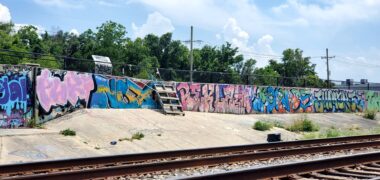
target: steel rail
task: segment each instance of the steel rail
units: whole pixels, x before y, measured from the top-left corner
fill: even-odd
[[[180,160],[160,162],[132,165],[122,165],[111,167],[103,167],[92,169],[75,170],[62,172],[55,172],[44,174],[36,174],[12,177],[3,177],[3,179],[12,179],[16,180],[23,179],[54,179],[58,180],[62,179],[83,179],[107,177],[128,175],[133,174],[146,173],[160,171],[164,171],[174,169],[194,167],[213,165],[245,161],[258,160],[298,155],[329,152],[353,149],[357,149],[371,147],[380,147],[380,141],[373,141],[371,142],[351,143],[326,146],[320,146],[294,149],[290,149],[271,151],[258,152],[243,154],[236,154],[224,156],[210,157],[186,160]]]
[[[209,174],[197,176],[194,176],[179,178],[182,179],[198,180],[205,179],[212,180],[216,179],[231,180],[240,179],[244,180],[272,178],[285,177],[289,175],[297,174],[308,173],[316,171],[320,171],[332,168],[340,168],[360,164],[375,162],[380,162],[380,152],[376,152],[374,153],[370,153],[354,155],[332,158],[317,160],[286,164],[271,166],[264,167],[260,168],[252,168],[241,170],[235,170],[222,173]]]
[[[287,148],[297,146],[301,146],[316,145],[332,143],[338,143],[354,141],[367,141],[380,139],[380,134],[378,135],[371,135],[357,136],[333,138],[321,139],[292,141],[271,143],[254,144],[233,146],[204,148],[199,149],[179,150],[159,152],[140,153],[132,154],[127,154],[107,156],[93,157],[79,158],[58,160],[54,160],[35,162],[22,163],[14,164],[0,165],[0,174],[7,174],[21,172],[26,170],[31,171],[36,171],[74,167],[86,166],[104,164],[112,164],[124,162],[134,162],[151,160],[169,158],[175,158],[187,156],[195,156],[212,154],[250,151],[270,149]]]

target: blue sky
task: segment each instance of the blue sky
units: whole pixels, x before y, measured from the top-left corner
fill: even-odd
[[[89,28],[94,29],[108,19],[122,24],[127,28],[128,36],[132,38],[144,36],[148,33],[161,34],[168,31],[173,32],[174,39],[185,40],[189,39],[189,27],[193,24],[195,31],[195,39],[204,40],[203,44],[197,45],[198,47],[205,44],[219,45],[227,41],[240,48],[241,52],[248,58],[252,57],[258,60],[257,66],[262,67],[272,58],[279,59],[283,50],[287,48],[301,48],[306,56],[312,56],[312,63],[317,64],[317,71],[320,77],[326,78],[326,68],[325,61],[319,58],[325,54],[325,48],[329,48],[330,54],[336,56],[331,62],[331,79],[343,80],[347,78],[352,78],[357,81],[365,78],[372,82],[380,82],[380,0],[274,0],[268,1],[261,0],[139,0],[0,0],[0,22],[12,20],[15,24],[31,24],[52,33],[58,29],[80,33]]]

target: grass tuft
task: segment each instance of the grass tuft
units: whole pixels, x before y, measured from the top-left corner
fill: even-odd
[[[142,140],[140,139],[144,138],[145,135],[143,133],[139,132],[135,133],[129,138],[130,137],[120,138],[119,141],[123,141],[125,140],[133,142],[131,141],[136,140]]]
[[[60,135],[61,134],[65,136],[75,136],[76,134],[76,132],[75,131],[68,128],[69,129],[67,129],[60,131]]]

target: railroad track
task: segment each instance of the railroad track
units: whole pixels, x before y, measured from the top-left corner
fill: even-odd
[[[302,162],[257,168],[252,168],[248,169],[231,171],[222,173],[210,174],[183,178],[183,179],[198,180],[205,179],[209,180],[220,179],[226,180],[245,179],[276,179],[280,180],[301,179],[331,179],[335,180],[358,179],[380,179],[380,151],[375,153],[370,153],[347,156]]]
[[[0,165],[0,179],[83,179],[107,177],[121,176],[161,171],[167,171],[173,169],[215,165],[219,164],[246,161],[259,160],[289,156],[331,152],[332,151],[337,151],[366,148],[375,147],[380,147],[380,135],[369,135],[365,136],[357,136],[337,138],[283,142],[221,147],[171,151],[122,155],[96,157],[47,161],[5,165]]]

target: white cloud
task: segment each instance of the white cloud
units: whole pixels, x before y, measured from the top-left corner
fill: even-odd
[[[289,8],[289,5],[287,4],[282,4],[282,5],[274,7],[272,9],[273,12],[278,14],[284,12],[282,11],[286,9]]]
[[[154,13],[149,14],[147,19],[145,23],[139,27],[133,22],[132,25],[132,27],[134,34],[135,37],[143,37],[148,34],[152,33],[156,35],[161,35],[165,33],[174,31],[175,28],[174,27],[171,22],[172,21],[158,12],[154,12]]]
[[[11,21],[11,15],[9,10],[8,7],[5,6],[0,3],[0,23],[7,23]]]
[[[125,2],[121,0],[106,1],[108,0],[96,0],[98,4],[102,6],[113,7],[120,7],[120,1]]]
[[[79,32],[77,29],[72,29],[68,32],[71,34],[76,35],[74,36],[79,36],[80,33]]]
[[[234,47],[238,47],[240,52],[244,55],[245,59],[252,58],[257,59],[257,66],[262,67],[266,65],[268,60],[272,58],[276,55],[271,46],[274,39],[271,35],[267,34],[258,39],[257,42],[250,44],[250,38],[249,33],[241,28],[235,18],[229,18],[223,28],[223,32],[221,34],[217,34],[217,37],[223,38],[223,40],[230,42]]]
[[[218,2],[213,0],[190,0],[186,1],[182,0],[175,1],[171,0],[131,0],[130,3],[140,3],[144,5],[148,6],[162,13],[178,24],[186,26],[192,25],[198,28],[203,28],[207,29],[218,28],[223,25],[226,19],[230,17],[226,11],[218,6]]]
[[[45,28],[39,25],[27,24],[14,24],[14,29],[12,29],[16,32],[18,31],[23,27],[31,25],[37,28],[37,34],[41,35],[41,34],[45,33],[46,29],[45,31]]]
[[[288,16],[289,18],[293,18],[302,19],[313,25],[319,26],[328,24],[341,25],[358,21],[366,21],[377,20],[380,15],[379,7],[380,9],[380,1],[376,0],[363,0],[359,1],[355,0],[343,0],[327,1],[323,1],[319,4],[307,4],[302,1],[296,0],[288,0],[287,2],[279,6],[271,8],[273,12],[282,15]]]
[[[275,54],[271,46],[272,43],[274,39],[271,35],[267,34],[267,35],[262,36],[257,42],[255,46],[257,51],[262,53],[263,54],[271,55],[275,55]]]
[[[66,8],[70,9],[73,8],[75,9],[80,8],[84,8],[83,1],[79,0],[34,0],[34,2],[40,5],[50,7]]]

